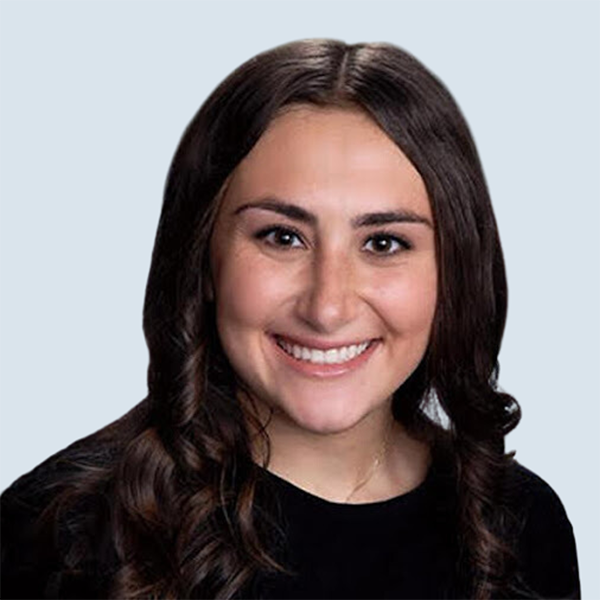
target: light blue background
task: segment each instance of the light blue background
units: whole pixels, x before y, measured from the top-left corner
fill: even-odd
[[[520,400],[524,415],[521,425],[508,439],[507,449],[517,449],[517,459],[548,481],[563,499],[577,538],[584,598],[600,598],[600,516],[599,306],[600,12],[597,2],[357,1],[281,2],[61,2],[46,0],[1,3],[0,107],[1,145],[1,489],[57,450],[117,418],[145,396],[147,353],[141,329],[143,295],[167,168],[182,131],[203,100],[231,70],[258,52],[287,41],[307,37],[332,37],[350,41],[390,41],[414,53],[447,84],[461,106],[476,138],[494,202],[506,256],[510,296],[509,316],[501,358],[501,385]]]

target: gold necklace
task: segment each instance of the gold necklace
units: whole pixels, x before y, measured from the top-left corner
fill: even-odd
[[[388,432],[385,437],[382,445],[374,461],[366,475],[352,490],[349,495],[345,498],[344,503],[348,503],[351,498],[355,495],[357,491],[363,488],[371,479],[375,473],[381,462],[387,450],[390,434],[390,432]]]

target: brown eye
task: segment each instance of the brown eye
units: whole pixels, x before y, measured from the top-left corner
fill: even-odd
[[[392,255],[410,248],[410,245],[404,240],[395,236],[387,234],[377,234],[370,237],[365,244],[365,250],[372,253],[382,255]]]
[[[279,227],[269,227],[258,232],[255,236],[258,239],[263,240],[270,245],[287,249],[302,247],[304,246],[298,234],[290,229]]]

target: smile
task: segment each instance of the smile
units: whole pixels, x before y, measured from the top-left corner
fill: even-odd
[[[327,349],[327,350],[312,348],[291,343],[279,337],[275,337],[277,345],[285,351],[290,356],[299,361],[322,365],[323,364],[342,364],[352,360],[360,355],[368,349],[373,340],[367,341],[361,343]]]

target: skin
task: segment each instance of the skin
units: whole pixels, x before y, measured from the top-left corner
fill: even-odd
[[[417,367],[427,349],[436,304],[437,284],[433,219],[423,179],[403,153],[371,119],[357,110],[298,106],[279,115],[229,178],[211,239],[211,281],[209,293],[216,303],[218,332],[226,355],[249,392],[271,438],[272,454],[268,469],[308,491],[332,501],[343,501],[363,478],[370,479],[352,498],[352,503],[386,499],[413,488],[425,478],[429,462],[428,448],[412,438],[391,417],[391,395]],[[338,373],[299,370],[277,345],[274,335],[326,345],[374,341],[367,358],[354,368]],[[356,226],[361,215],[397,211],[412,218],[384,224]],[[280,213],[281,203],[292,204],[313,215],[311,223]],[[240,400],[248,405],[248,396],[240,393]],[[378,455],[382,462],[373,470]]]

